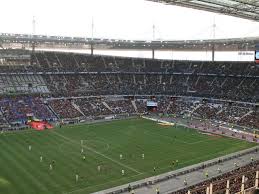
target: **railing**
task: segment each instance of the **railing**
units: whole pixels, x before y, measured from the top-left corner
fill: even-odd
[[[245,191],[236,193],[237,194],[251,194],[257,189],[259,188],[253,187],[246,189]]]
[[[253,153],[258,151],[259,147],[259,145],[255,147],[251,148],[225,156],[211,160],[194,165],[179,169],[175,171],[162,174],[154,177],[150,177],[142,180],[131,183],[132,189],[139,189],[137,188],[145,187],[151,184],[156,184],[176,177],[182,175],[187,174],[194,171],[197,171],[204,168],[215,165],[222,162],[226,161],[248,154]],[[108,194],[117,194],[125,192],[129,191],[128,190],[128,184],[127,184],[112,188],[105,191],[104,192]],[[152,182],[149,181],[152,180]]]
[[[258,180],[258,173],[259,167],[257,167],[257,169],[252,170],[242,173],[242,180],[237,186],[237,183],[233,184],[232,182],[235,178],[236,181],[238,178],[241,179],[241,175],[234,175],[229,177],[222,180],[216,181],[212,183],[212,188],[214,187],[219,188],[219,185],[223,185],[225,184],[224,188],[217,189],[217,191],[211,191],[209,188],[209,194],[220,194],[225,193],[227,194],[227,191],[231,192],[234,189],[239,187],[241,191],[235,194],[244,194],[250,190],[255,189],[258,184],[256,181],[257,178]],[[208,183],[209,184],[189,191],[190,194],[194,193],[198,193],[206,191],[210,184]],[[249,175],[251,176],[255,175],[254,178],[255,179],[252,179],[245,181],[245,177],[248,177]],[[254,186],[248,189],[244,190],[245,186],[249,183]],[[243,190],[245,191],[242,191]]]

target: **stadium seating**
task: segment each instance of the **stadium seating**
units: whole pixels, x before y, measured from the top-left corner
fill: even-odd
[[[228,123],[242,127],[259,128],[259,109],[256,103],[259,99],[259,78],[259,67],[252,63],[234,62],[215,62],[158,60],[105,56],[95,56],[71,53],[45,52],[37,52],[31,55],[31,64],[27,61],[1,61],[0,88],[0,130],[11,126],[24,125],[28,115],[34,115],[37,119],[69,121],[74,120],[88,120],[104,118],[113,115],[150,114],[147,109],[147,100],[156,101],[158,105],[154,113],[178,117],[188,116],[204,120],[209,119],[215,121]],[[206,193],[206,188],[212,182],[214,186],[214,193],[225,193],[226,181],[230,179],[230,193],[239,192],[242,179],[240,175],[246,175],[245,189],[252,187],[255,176],[255,171],[259,169],[259,164],[256,162],[223,175],[190,187],[171,193],[176,194],[187,193],[188,189],[193,194],[199,194]]]
[[[159,103],[157,113],[182,115],[186,114],[206,119],[218,120],[239,125],[258,128],[259,122],[258,110],[255,104],[259,99],[259,80],[254,76],[259,75],[259,67],[253,63],[241,62],[218,62],[182,61],[156,60],[109,56],[87,55],[71,53],[51,52],[37,52],[31,55],[31,63],[25,60],[1,61],[0,93],[2,97],[1,104],[5,119],[9,122],[24,120],[26,113],[33,113],[41,118],[72,118],[127,113],[146,113],[146,99],[150,98],[142,95],[157,96],[168,96],[164,98],[159,97],[155,100]],[[47,98],[48,104],[36,103],[37,107],[31,108],[21,95],[34,100],[38,98],[31,95]],[[121,100],[109,98],[89,98],[89,96],[101,96],[114,95],[133,96],[133,102],[123,98]],[[202,98],[220,99],[216,102],[203,103]],[[41,115],[40,111],[44,107],[47,111],[46,115]],[[169,97],[171,96],[184,96],[176,100]],[[17,109],[12,107],[20,107],[23,115]],[[224,102],[224,100],[232,100],[232,103]],[[201,97],[198,101],[192,97]],[[21,99],[25,104],[21,107]],[[15,93],[15,98],[9,97]],[[69,98],[74,100],[67,100],[63,98]],[[191,98],[186,100],[185,96]],[[243,101],[241,103],[234,101]]]
[[[53,114],[44,103],[42,99],[38,97],[26,96],[13,96],[11,97],[4,97],[0,99],[0,104],[3,115],[8,122],[11,123],[24,123],[26,120],[27,122],[28,114],[33,114],[36,118],[45,119],[52,119],[56,117]]]
[[[226,193],[226,189],[227,181],[228,179],[230,183],[230,185],[229,189],[230,193],[236,193],[240,192],[242,183],[242,177],[244,174],[245,178],[245,189],[247,189],[253,187],[255,183],[255,179],[256,173],[259,169],[259,161],[251,163],[250,164],[231,171],[222,175],[208,180],[187,188],[178,190],[178,191],[173,192],[170,194],[185,194],[189,191],[193,194],[206,194],[206,188],[210,186],[211,182],[213,185],[213,193]]]

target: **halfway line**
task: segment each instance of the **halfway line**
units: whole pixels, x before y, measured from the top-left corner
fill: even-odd
[[[83,145],[82,147],[83,147],[107,159],[117,164],[119,164],[119,165],[131,170],[132,171],[133,171],[139,174],[143,174],[142,173],[135,169],[120,162],[111,158],[110,157],[103,154],[93,149]],[[53,130],[52,132],[58,136],[64,138],[62,139],[67,139],[65,140],[72,142],[70,143],[79,144],[81,145],[82,144],[78,143],[75,141],[65,136],[60,134],[61,133],[58,133]]]

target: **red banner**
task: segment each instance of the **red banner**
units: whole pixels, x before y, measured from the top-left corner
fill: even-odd
[[[43,130],[48,129],[52,129],[53,127],[52,125],[45,121],[28,121],[27,124],[33,128],[40,131]]]

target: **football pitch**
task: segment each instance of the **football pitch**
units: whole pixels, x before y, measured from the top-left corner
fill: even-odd
[[[0,194],[51,194],[66,193],[83,194],[105,189],[159,174],[211,159],[254,146],[256,144],[229,138],[218,136],[212,136],[200,133],[195,130],[179,126],[162,126],[152,121],[136,118],[138,119],[131,119],[91,124],[86,124],[70,126],[65,126],[61,128],[56,128],[52,130],[38,131],[27,130],[27,131],[5,133],[0,135]],[[78,181],[76,181],[76,174],[80,175]],[[172,166],[172,161],[179,161]],[[121,175],[123,169],[125,174]],[[42,155],[42,161],[39,160]],[[50,168],[51,163],[52,171]]]

